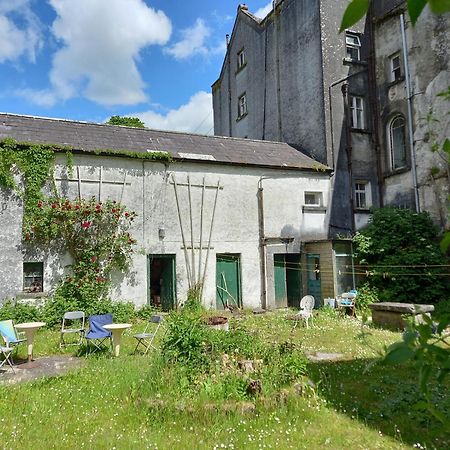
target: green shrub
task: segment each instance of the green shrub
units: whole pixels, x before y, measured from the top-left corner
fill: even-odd
[[[42,311],[36,307],[32,305],[24,303],[19,303],[13,300],[6,300],[0,308],[0,320],[5,320],[12,319],[16,323],[30,322],[34,321],[38,321],[42,319]]]
[[[204,309],[201,299],[202,287],[201,283],[197,283],[197,284],[190,288],[189,289],[187,295],[187,299],[183,306],[183,310],[195,313],[199,313],[205,310]]]
[[[356,234],[354,238],[355,257],[359,262],[359,270],[370,274],[367,280],[370,286],[377,289],[379,301],[392,301],[412,303],[428,303],[435,304],[445,296],[450,289],[450,276],[447,268],[448,260],[441,252],[439,246],[438,231],[427,213],[416,213],[406,209],[382,208],[374,211],[373,215],[367,227]]]
[[[145,305],[136,311],[136,316],[140,319],[144,320],[148,320],[154,315],[158,312],[158,309],[151,305]]]
[[[356,309],[362,312],[366,312],[369,310],[368,306],[369,304],[378,302],[379,293],[377,288],[373,287],[367,282],[362,285],[358,287],[358,293],[356,299]]]

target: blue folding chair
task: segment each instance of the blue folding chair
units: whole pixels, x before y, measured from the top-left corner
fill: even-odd
[[[103,325],[113,324],[113,317],[111,313],[99,315],[93,315],[89,317],[89,329],[85,336],[86,341],[88,350],[90,347],[89,343],[92,343],[96,350],[104,350],[106,347],[105,342],[109,340],[112,347],[111,332],[103,328]]]

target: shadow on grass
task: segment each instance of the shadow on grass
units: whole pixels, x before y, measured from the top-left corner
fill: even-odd
[[[319,394],[326,399],[328,405],[340,412],[348,415],[353,419],[362,421],[367,425],[402,442],[413,445],[419,443],[427,448],[435,448],[439,449],[450,448],[450,434],[442,432],[442,425],[429,414],[426,410],[418,408],[417,403],[424,398],[419,389],[417,381],[417,370],[410,364],[395,366],[381,364],[378,359],[357,359],[348,361],[332,361],[310,363],[309,372],[312,379],[317,383]],[[450,391],[448,380],[445,385],[433,384],[431,389],[434,402],[438,409],[450,417]]]

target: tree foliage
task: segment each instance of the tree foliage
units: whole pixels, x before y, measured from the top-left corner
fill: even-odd
[[[407,9],[413,25],[416,23],[421,13],[427,4],[428,4],[432,12],[436,14],[442,14],[450,11],[450,0],[407,0]],[[347,7],[343,16],[340,28],[340,32],[341,32],[355,24],[363,17],[367,14],[371,0],[352,0]]]
[[[144,124],[140,119],[136,117],[116,116],[111,116],[109,120],[106,123],[108,124],[125,126],[139,128],[145,128]]]
[[[436,303],[447,298],[450,291],[450,276],[447,259],[441,252],[439,247],[438,230],[427,213],[416,213],[406,209],[383,208],[375,210],[369,225],[363,230],[357,233],[354,238],[355,254],[361,271],[367,273],[369,284],[378,290],[380,301],[394,301],[410,303]]]

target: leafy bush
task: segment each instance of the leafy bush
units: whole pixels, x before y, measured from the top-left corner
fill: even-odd
[[[136,311],[136,316],[140,319],[144,320],[148,320],[159,311],[152,305],[145,305]]]
[[[19,323],[37,321],[41,319],[42,314],[40,310],[34,306],[24,303],[18,303],[12,300],[7,300],[0,308],[0,320],[7,320],[12,319],[15,323]]]
[[[198,313],[204,311],[204,307],[203,307],[201,299],[202,287],[201,283],[198,283],[189,289],[187,295],[187,299],[183,306],[183,309],[194,313]]]
[[[378,302],[379,293],[377,288],[373,287],[367,282],[362,285],[358,287],[358,292],[355,305],[357,310],[367,312],[369,308],[368,307],[369,304]]]
[[[368,283],[372,288],[378,289],[379,301],[393,301],[413,303],[436,303],[446,297],[450,289],[450,279],[447,267],[448,262],[445,256],[440,252],[438,240],[438,231],[427,213],[415,213],[406,209],[382,208],[374,211],[371,221],[365,229],[357,233],[354,238],[355,250],[355,255],[360,265],[360,270],[369,272]]]

